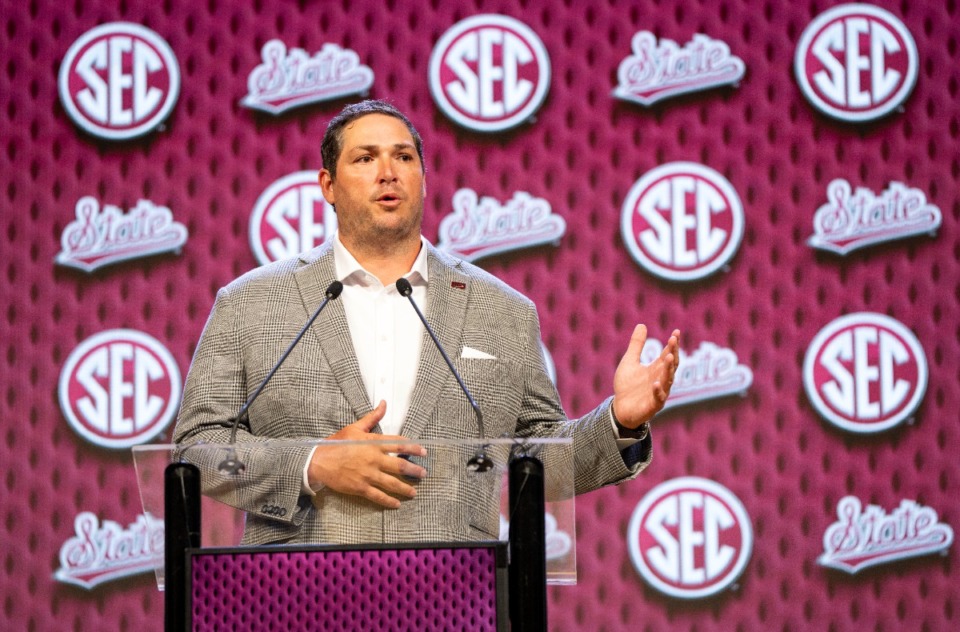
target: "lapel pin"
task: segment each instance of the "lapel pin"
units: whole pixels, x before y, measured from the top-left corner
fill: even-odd
[[[451,282],[451,287],[457,289],[461,289],[461,290],[466,288],[466,284],[462,282],[456,281]]]

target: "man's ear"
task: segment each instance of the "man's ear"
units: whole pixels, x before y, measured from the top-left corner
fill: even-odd
[[[318,177],[318,181],[323,195],[326,201],[331,205],[335,205],[335,195],[333,191],[333,180],[332,176],[328,170],[325,168],[320,170]]]

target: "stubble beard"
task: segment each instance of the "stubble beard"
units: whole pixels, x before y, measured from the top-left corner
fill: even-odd
[[[398,253],[403,253],[415,243],[419,244],[423,213],[423,202],[422,197],[415,212],[401,222],[390,221],[384,222],[365,214],[359,217],[352,215],[353,220],[340,224],[340,230],[348,234],[350,240],[354,247],[371,254],[382,256]]]

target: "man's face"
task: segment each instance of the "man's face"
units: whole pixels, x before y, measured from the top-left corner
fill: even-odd
[[[353,121],[343,129],[342,148],[336,167],[336,179],[332,179],[327,168],[320,171],[319,180],[325,199],[337,208],[338,227],[345,244],[369,248],[379,248],[396,241],[419,239],[425,192],[423,168],[412,137],[404,123],[395,117],[381,114],[369,114]]]

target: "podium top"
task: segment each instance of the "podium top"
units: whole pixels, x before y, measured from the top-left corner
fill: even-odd
[[[202,499],[201,546],[220,546],[280,544],[299,545],[317,544],[350,545],[507,540],[509,521],[507,475],[512,459],[533,456],[542,462],[547,507],[546,511],[548,582],[566,584],[576,582],[573,442],[570,438],[520,439],[425,440],[400,444],[395,440],[348,441],[313,439],[270,439],[229,444],[155,444],[135,446],[132,450],[145,514],[157,518],[164,516],[164,473],[170,463],[189,463],[199,468]],[[314,496],[303,491],[303,470],[313,450],[319,446],[378,448],[389,453],[404,453],[404,444],[424,447],[427,455],[405,457],[426,469],[426,478],[407,480],[416,490],[416,497],[402,500],[400,509],[386,509],[362,498],[321,488]],[[474,467],[477,450],[482,450],[492,466],[484,472]],[[158,580],[162,582],[162,571],[158,569]]]

